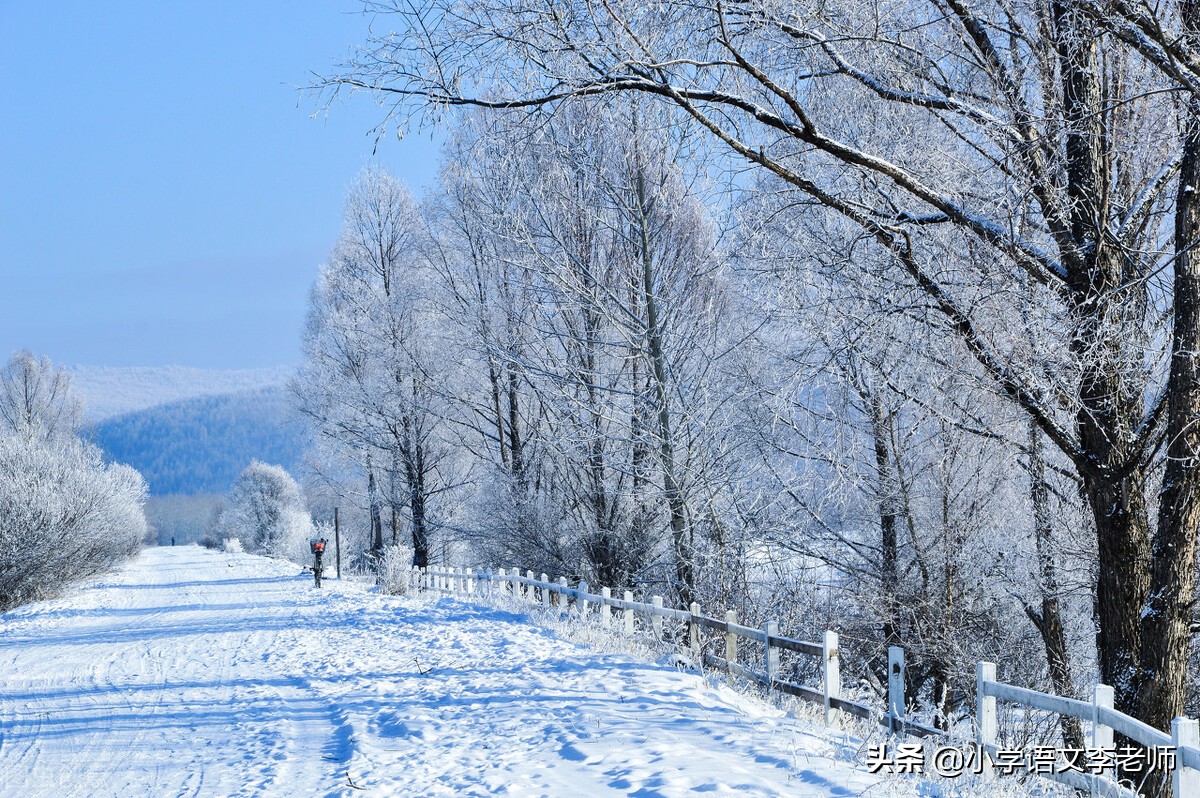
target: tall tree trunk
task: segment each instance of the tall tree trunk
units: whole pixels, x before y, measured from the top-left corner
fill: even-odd
[[[509,451],[512,459],[511,463],[512,471],[521,486],[526,483],[524,448],[520,422],[519,399],[519,386],[517,374],[509,367],[508,372],[507,396]]]
[[[1158,728],[1167,729],[1172,718],[1183,714],[1189,649],[1189,622],[1195,587],[1197,528],[1200,523],[1200,358],[1200,258],[1193,249],[1200,237],[1200,97],[1190,94],[1183,112],[1183,148],[1175,215],[1174,322],[1168,387],[1166,465],[1159,501],[1158,527],[1151,560],[1151,591],[1141,616],[1143,644],[1140,663],[1137,717]],[[1181,3],[1180,12],[1186,34],[1194,43],[1200,39],[1200,4],[1193,0]]]
[[[1136,707],[1136,678],[1142,642],[1140,613],[1149,592],[1150,527],[1143,468],[1130,464],[1137,429],[1144,415],[1143,386],[1131,371],[1129,364],[1136,361],[1128,335],[1141,327],[1141,282],[1124,272],[1124,256],[1113,247],[1105,225],[1112,203],[1112,154],[1107,127],[1109,119],[1093,26],[1070,0],[1052,0],[1050,6],[1062,85],[1070,243],[1059,243],[1063,261],[1067,265],[1073,325],[1070,349],[1081,368],[1076,425],[1083,457],[1076,460],[1096,525],[1099,560],[1097,603],[1099,621],[1098,650],[1101,678],[1115,688],[1117,709],[1132,713]]]
[[[488,376],[497,437],[500,449],[500,455],[501,465],[507,467],[509,463],[508,446],[503,413],[501,407],[501,391],[497,365],[494,358],[489,355],[488,360]]]
[[[663,344],[655,285],[654,261],[649,224],[650,211],[643,170],[638,164],[634,189],[642,271],[642,301],[646,316],[646,336],[657,415],[657,432],[665,498],[668,507],[675,566],[675,586],[684,607],[697,600],[692,533],[688,523],[686,504],[678,473],[673,437],[665,352]]]
[[[425,480],[426,470],[424,446],[410,418],[406,415],[402,420],[401,455],[408,492],[408,501],[410,513],[413,551],[413,565],[417,567],[428,567],[430,558],[426,509],[427,494]],[[415,378],[413,384],[413,395],[417,394]]]
[[[897,618],[898,614],[898,556],[899,486],[891,448],[891,423],[878,392],[864,386],[860,386],[860,393],[866,400],[869,408],[876,467],[876,485],[881,537],[881,552],[880,573],[883,607],[882,631],[886,646],[899,645],[901,641]]]
[[[1028,605],[1024,610],[1042,636],[1051,680],[1056,695],[1074,697],[1074,687],[1061,613],[1056,564],[1049,504],[1049,492],[1045,476],[1042,434],[1035,422],[1029,421],[1029,457],[1030,491],[1034,517],[1036,552],[1039,565],[1039,590],[1041,598],[1040,610]],[[1064,746],[1071,748],[1083,748],[1083,736],[1079,720],[1064,715],[1059,719]]]
[[[368,482],[368,498],[371,528],[371,552],[373,560],[378,563],[382,554],[384,546],[383,541],[383,527],[381,515],[381,498],[370,456],[368,455],[367,460]]]

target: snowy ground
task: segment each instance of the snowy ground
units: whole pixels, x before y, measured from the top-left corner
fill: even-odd
[[[344,795],[679,796],[696,793],[747,796],[885,796],[914,794],[894,781],[885,783],[830,755],[837,749],[821,732],[696,675],[618,655],[597,654],[501,611],[448,600],[437,602],[380,597],[355,584],[330,582],[319,592],[293,566],[260,558],[182,547],[150,549],[119,573],[72,590],[64,597],[0,616],[0,796]]]

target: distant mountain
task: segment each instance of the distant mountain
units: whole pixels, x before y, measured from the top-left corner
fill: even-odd
[[[93,439],[114,460],[129,464],[144,474],[153,495],[213,493],[225,493],[241,470],[255,458],[294,471],[308,445],[301,425],[290,419],[287,392],[282,386],[258,390],[181,400],[97,422],[90,431]]]
[[[84,401],[88,420],[94,422],[167,403],[200,396],[228,394],[284,385],[294,373],[294,366],[284,366],[258,369],[222,370],[175,366],[153,367],[76,366],[72,370],[72,390]]]

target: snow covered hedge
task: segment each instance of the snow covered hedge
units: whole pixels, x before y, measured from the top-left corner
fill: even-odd
[[[136,552],[147,532],[143,510],[147,486],[138,472],[128,466],[104,463],[99,449],[73,436],[43,436],[0,430],[0,611],[51,594],[68,581],[97,573]]]

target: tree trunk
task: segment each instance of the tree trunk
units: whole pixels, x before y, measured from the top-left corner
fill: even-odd
[[[512,472],[516,477],[519,484],[524,485],[526,481],[523,439],[520,427],[518,377],[516,373],[509,368],[508,373],[507,395],[509,450],[512,458],[511,462]]]
[[[371,552],[373,560],[378,563],[383,551],[383,527],[381,515],[381,500],[375,475],[369,455],[367,459],[368,483],[368,497],[371,528]]]
[[[399,442],[401,449],[400,453],[404,468],[405,479],[408,490],[408,501],[412,526],[413,564],[417,567],[428,567],[430,558],[426,510],[426,499],[424,446],[413,427],[413,421],[406,416],[402,420],[402,434]],[[412,391],[416,394],[415,379]]]
[[[1105,97],[1093,26],[1070,0],[1052,0],[1050,6],[1062,86],[1070,243],[1059,244],[1063,262],[1067,265],[1073,327],[1070,348],[1081,369],[1076,424],[1082,456],[1075,459],[1096,524],[1099,564],[1096,602],[1099,622],[1098,653],[1101,678],[1114,687],[1118,710],[1134,713],[1136,677],[1142,643],[1140,614],[1149,590],[1150,529],[1143,466],[1130,463],[1137,430],[1144,412],[1142,375],[1134,376],[1143,353],[1132,351],[1131,332],[1142,328],[1142,283],[1124,272],[1124,254],[1115,250],[1104,226],[1112,203],[1112,156]]]
[[[1191,94],[1184,108],[1183,149],[1175,216],[1174,321],[1168,389],[1166,463],[1159,503],[1158,527],[1151,559],[1151,591],[1142,616],[1142,647],[1139,674],[1137,717],[1157,728],[1167,729],[1172,718],[1183,714],[1189,649],[1189,624],[1191,607],[1194,600],[1197,527],[1200,522],[1200,471],[1200,374],[1200,259],[1193,249],[1200,237],[1200,98]],[[1200,38],[1200,6],[1194,1],[1181,3],[1181,15],[1186,34],[1194,40]]]
[[[897,619],[898,611],[898,543],[897,528],[899,517],[899,488],[891,450],[890,421],[877,392],[860,385],[860,394],[864,394],[869,408],[876,466],[876,485],[881,537],[881,550],[880,573],[883,609],[882,632],[886,646],[899,645],[901,640]]]
[[[644,175],[639,164],[635,180],[635,196],[642,265],[642,301],[646,315],[646,335],[657,414],[657,433],[664,488],[664,496],[668,506],[672,542],[675,561],[675,585],[682,606],[688,606],[697,600],[693,553],[693,542],[688,522],[686,504],[678,477],[673,438],[666,368],[666,356],[663,345],[654,281],[654,262],[648,216],[650,211],[646,194]]]
[[[507,467],[509,463],[508,447],[503,413],[501,407],[501,393],[497,368],[494,358],[488,356],[488,374],[497,438],[499,444],[501,465]]]
[[[1036,550],[1039,566],[1039,591],[1041,595],[1041,611],[1027,605],[1025,611],[1041,635],[1046,654],[1051,681],[1056,694],[1074,698],[1074,686],[1063,626],[1057,579],[1057,573],[1050,515],[1048,486],[1045,480],[1045,462],[1043,456],[1042,433],[1032,420],[1029,424],[1029,464],[1031,500],[1034,516]],[[1071,748],[1083,748],[1083,736],[1079,719],[1061,715],[1060,725],[1064,746]]]

